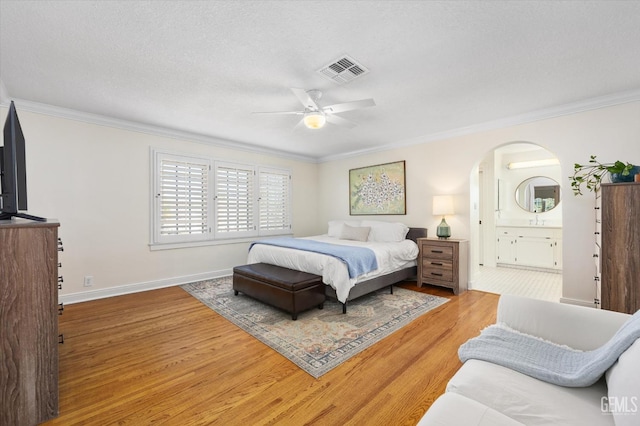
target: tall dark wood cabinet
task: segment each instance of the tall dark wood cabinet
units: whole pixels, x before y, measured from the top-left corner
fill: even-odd
[[[11,221],[0,221],[0,331],[0,425],[34,425],[58,416],[58,232],[59,222],[37,222],[15,219]]]
[[[640,183],[601,184],[601,250],[600,254],[601,262],[601,308],[616,311],[633,314],[640,309]]]

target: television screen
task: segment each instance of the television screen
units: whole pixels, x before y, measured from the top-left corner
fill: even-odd
[[[9,111],[4,128],[4,142],[1,155],[2,159],[0,162],[1,172],[0,176],[1,184],[1,205],[0,220],[6,220],[15,217],[21,217],[27,219],[43,221],[45,219],[18,212],[20,210],[27,210],[26,158],[25,157],[25,140],[15,107],[13,100],[10,105]]]

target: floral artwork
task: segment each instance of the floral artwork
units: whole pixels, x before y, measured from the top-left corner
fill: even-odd
[[[350,215],[405,215],[406,213],[405,168],[405,161],[390,163],[349,170],[350,201]]]

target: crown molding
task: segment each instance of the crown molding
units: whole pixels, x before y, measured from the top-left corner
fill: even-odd
[[[199,143],[214,146],[290,159],[304,162],[317,163],[317,159],[313,157],[295,154],[288,152],[260,147],[236,141],[226,140],[194,133],[172,129],[104,116],[31,101],[13,98],[16,108],[30,112],[98,125],[158,136]],[[8,107],[10,102],[9,97],[2,99],[0,91],[0,105]]]
[[[640,101],[640,90],[633,90],[584,100],[555,107],[543,109],[523,114],[478,124],[403,140],[373,148],[361,150],[340,154],[321,157],[317,159],[318,163],[330,162],[394,149],[422,144],[487,131],[544,120],[591,110],[613,106],[621,104]]]
[[[200,143],[209,145],[284,158],[311,163],[321,163],[340,160],[411,146],[487,131],[544,120],[601,108],[632,102],[640,101],[640,90],[634,90],[584,100],[572,103],[478,124],[402,140],[372,148],[321,157],[313,157],[260,147],[240,142],[220,139],[208,136],[129,121],[20,99],[13,99],[17,107],[31,112],[99,125],[170,138]],[[0,81],[0,106],[9,107],[10,98],[1,79]]]

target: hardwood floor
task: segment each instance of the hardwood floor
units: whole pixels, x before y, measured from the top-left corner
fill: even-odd
[[[456,297],[448,290],[428,286],[418,289],[414,283],[403,283],[402,287],[450,298],[450,302],[430,312],[316,380],[273,350],[223,318],[178,287],[157,290],[66,306],[59,326],[65,340],[60,347],[60,415],[46,425],[166,424],[171,425],[202,425],[206,424],[245,425],[279,424],[288,425],[415,425],[434,400],[443,392],[447,381],[461,365],[457,355],[458,346],[495,320],[498,295],[470,290]]]

